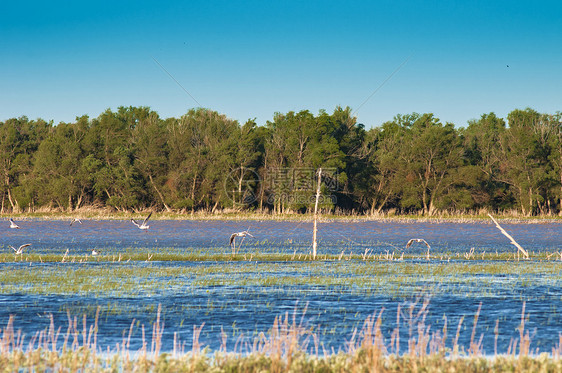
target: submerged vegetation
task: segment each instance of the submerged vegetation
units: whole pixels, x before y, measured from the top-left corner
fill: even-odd
[[[408,225],[396,223],[329,223],[323,229],[322,252],[312,261],[307,226],[297,223],[264,222],[251,227],[257,238],[246,240],[235,255],[228,249],[228,233],[248,227],[246,222],[154,222],[149,232],[140,232],[129,222],[86,222],[80,227],[70,227],[68,221],[22,221],[19,231],[4,226],[8,243],[29,242],[33,244],[20,254],[5,246],[0,256],[0,367],[8,371],[273,371],[316,372],[339,371],[415,371],[430,370],[481,371],[508,370],[512,371],[559,370],[561,366],[562,257],[555,240],[535,242],[528,247],[530,260],[521,259],[503,236],[498,242],[488,240],[501,234],[495,227],[476,224],[464,225],[466,239],[451,244],[440,228],[455,236],[457,225],[426,223]],[[415,244],[406,249],[404,237],[427,237],[434,245],[429,252],[424,244]],[[546,229],[530,230],[537,236],[557,237],[557,223]],[[306,236],[287,234],[300,228],[305,229]],[[523,228],[546,226],[522,224]],[[92,248],[100,253],[91,256]]]
[[[562,213],[562,113],[542,114],[530,109],[512,111],[505,120],[491,113],[469,122],[467,128],[460,128],[451,123],[443,123],[431,113],[398,115],[391,121],[381,124],[358,124],[350,108],[336,108],[332,114],[322,111],[316,116],[308,111],[278,113],[262,127],[250,120],[243,125],[214,111],[200,108],[190,110],[179,118],[161,118],[147,107],[121,107],[116,111],[107,110],[96,118],[78,117],[75,122],[54,124],[40,119],[12,118],[0,123],[0,213],[51,211],[71,212],[82,207],[120,212],[148,209],[174,214],[243,210],[280,214],[311,211],[316,169],[323,168],[321,210],[338,214],[421,214],[428,216],[449,212],[515,212],[524,216],[551,215]]]
[[[157,294],[177,293],[188,294],[218,286],[230,289],[238,293],[253,292],[253,288],[284,288],[295,295],[309,288],[323,289],[327,292],[344,292],[348,293],[393,296],[405,296],[424,290],[434,295],[461,294],[467,297],[476,297],[495,293],[496,282],[501,280],[501,293],[513,291],[520,287],[541,286],[562,289],[562,266],[559,261],[547,260],[536,261],[474,260],[431,261],[410,259],[395,261],[388,259],[327,256],[318,261],[287,256],[257,256],[258,261],[248,261],[250,255],[239,255],[236,260],[229,260],[227,255],[210,257],[185,257],[183,262],[149,261],[144,260],[140,262],[116,261],[114,257],[89,258],[81,263],[76,261],[41,263],[26,261],[0,263],[0,293],[77,295],[86,296],[151,296]],[[104,262],[107,258],[115,261]]]
[[[423,223],[408,231],[405,224],[393,222],[394,232],[388,236],[390,223],[328,223],[324,230],[323,251],[312,261],[308,236],[288,234],[304,226],[300,223],[265,222],[260,228],[263,234],[240,245],[237,255],[228,250],[228,234],[248,225],[244,222],[154,222],[150,232],[140,232],[129,222],[86,222],[79,228],[69,226],[69,221],[22,222],[20,230],[3,227],[10,242],[33,242],[21,255],[6,247],[0,255],[0,297],[4,306],[0,311],[0,370],[13,371],[225,371],[319,372],[486,371],[557,371],[562,369],[562,340],[561,325],[562,256],[557,246],[558,223],[547,229],[532,230],[532,237],[544,235],[555,239],[535,242],[529,246],[529,260],[522,260],[503,236],[499,244],[489,239],[502,234],[495,228],[470,230],[483,224],[463,225],[465,240],[450,242],[462,225]],[[422,243],[408,248],[404,237],[423,237],[435,244],[432,249]],[[297,306],[304,307],[303,316],[297,316]],[[452,236],[438,232],[443,226]],[[292,318],[285,310],[295,308]],[[526,228],[547,226],[522,224]],[[251,232],[259,232],[255,223]],[[60,324],[69,323],[66,331]]]

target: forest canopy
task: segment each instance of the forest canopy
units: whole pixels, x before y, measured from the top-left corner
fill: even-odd
[[[321,207],[325,210],[346,213],[419,213],[433,215],[440,212],[517,211],[525,215],[562,213],[562,113],[543,114],[530,109],[511,111],[505,120],[490,112],[460,128],[451,123],[444,123],[432,113],[397,115],[393,120],[369,129],[357,122],[350,108],[337,107],[331,114],[321,110],[316,116],[308,111],[278,113],[263,126],[258,126],[253,119],[241,124],[220,113],[204,108],[192,109],[179,118],[162,118],[148,107],[120,107],[115,111],[107,110],[96,118],[78,117],[74,122],[54,124],[40,119],[12,118],[0,123],[1,213],[28,211],[47,208],[69,211],[82,207],[110,208],[122,211],[150,209],[181,212],[203,210],[211,212],[226,209],[269,211],[276,213],[307,212],[314,204],[317,169],[323,169]]]

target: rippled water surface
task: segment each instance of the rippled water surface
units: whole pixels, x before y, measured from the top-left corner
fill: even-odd
[[[205,324],[200,339],[203,344],[218,349],[221,329],[225,332],[231,347],[241,338],[251,339],[270,328],[276,316],[293,313],[316,333],[326,348],[344,348],[354,328],[360,329],[367,316],[383,310],[383,331],[388,339],[396,327],[398,307],[402,310],[399,327],[405,349],[409,335],[408,322],[420,322],[405,311],[411,306],[418,312],[425,297],[430,299],[425,321],[432,331],[443,331],[446,322],[450,341],[462,321],[459,342],[468,347],[477,308],[482,304],[476,335],[482,335],[485,352],[494,353],[494,329],[498,321],[498,351],[505,352],[513,338],[518,338],[523,305],[525,309],[525,327],[530,333],[533,348],[548,352],[558,343],[562,327],[562,262],[478,260],[464,260],[461,255],[474,248],[475,253],[512,253],[516,250],[494,225],[486,223],[329,222],[319,224],[319,250],[320,254],[362,253],[367,249],[374,254],[406,252],[417,256],[403,261],[363,261],[359,259],[310,262],[289,261],[273,262],[239,261],[114,262],[87,257],[94,247],[104,254],[153,253],[157,252],[210,254],[229,253],[228,239],[232,232],[249,229],[256,238],[246,238],[239,249],[242,254],[262,253],[306,255],[310,250],[312,224],[307,222],[245,221],[150,221],[150,231],[139,231],[128,221],[88,221],[70,227],[68,221],[20,221],[21,230],[9,229],[7,223],[0,226],[3,253],[12,252],[8,245],[32,244],[28,252],[43,254],[63,254],[67,249],[75,258],[89,258],[88,263],[36,263],[8,261],[0,264],[4,277],[0,292],[0,327],[6,325],[9,315],[15,315],[15,326],[30,335],[46,327],[52,313],[56,325],[66,328],[68,317],[86,314],[91,322],[99,305],[101,314],[97,345],[113,346],[129,333],[131,323],[135,320],[131,341],[132,349],[140,346],[141,324],[150,330],[158,305],[162,305],[162,316],[165,323],[164,348],[171,349],[174,331],[190,348],[193,326]],[[501,224],[530,253],[555,253],[562,250],[562,225],[557,223],[525,224]],[[431,244],[432,261],[423,260],[426,248],[418,244],[405,251],[407,239],[422,237]]]
[[[310,247],[312,223],[303,222],[253,221],[151,221],[149,231],[138,230],[128,221],[86,221],[81,225],[69,226],[69,221],[52,221],[31,220],[18,222],[22,229],[9,229],[7,222],[0,227],[4,246],[32,243],[34,252],[52,253],[64,251],[68,248],[74,253],[89,253],[92,248],[102,248],[117,252],[140,248],[154,250],[161,248],[171,248],[180,252],[197,249],[212,253],[228,251],[228,239],[232,232],[249,229],[256,239],[245,241],[242,249],[249,252],[258,249],[263,252],[291,252],[296,248],[304,250]],[[513,247],[492,223],[471,223],[467,224],[419,222],[408,223],[375,221],[371,222],[341,222],[319,223],[319,241],[324,253],[338,254],[344,247],[362,251],[366,247],[381,251],[402,249],[409,238],[422,237],[430,243],[433,250],[447,252],[467,252],[473,247],[482,250],[512,251]],[[526,249],[532,251],[559,251],[562,246],[562,227],[559,223],[525,224],[502,223],[503,227]]]

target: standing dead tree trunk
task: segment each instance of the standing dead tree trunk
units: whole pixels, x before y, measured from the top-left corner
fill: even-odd
[[[313,251],[312,255],[314,261],[315,260],[317,255],[317,220],[318,212],[317,214],[320,194],[321,182],[321,177],[322,169],[320,168],[318,172],[318,179],[316,196],[314,212],[314,216],[313,237]]]

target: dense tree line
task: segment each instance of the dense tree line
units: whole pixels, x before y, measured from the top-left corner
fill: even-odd
[[[253,119],[241,124],[209,109],[193,109],[179,118],[161,118],[147,107],[121,107],[116,111],[107,110],[96,118],[78,117],[75,122],[57,124],[21,117],[0,122],[1,212],[33,211],[39,208],[53,208],[69,211],[84,206],[109,207],[122,211],[149,208],[170,211],[186,211],[228,209],[256,209],[276,212],[307,211],[313,204],[316,169],[323,168],[322,208],[346,212],[377,213],[392,210],[401,213],[421,213],[431,215],[441,211],[516,210],[526,215],[562,213],[562,114],[541,114],[531,109],[511,111],[505,120],[491,113],[469,122],[465,128],[457,128],[451,123],[443,123],[432,114],[397,115],[394,120],[368,130],[353,117],[350,108],[336,108],[332,114],[322,111],[317,116],[307,111],[277,114],[265,126],[258,126]]]

